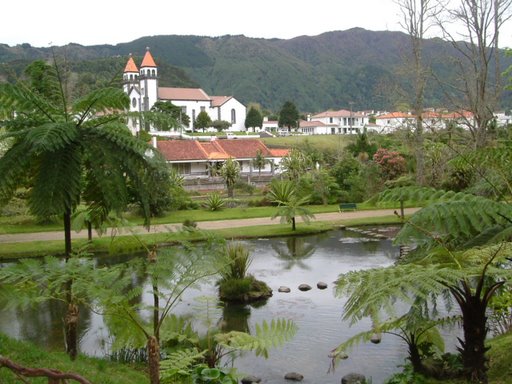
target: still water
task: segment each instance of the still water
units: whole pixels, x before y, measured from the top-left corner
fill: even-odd
[[[223,313],[224,321],[238,329],[254,329],[254,324],[274,318],[292,319],[298,327],[297,335],[282,347],[271,351],[268,360],[249,353],[237,359],[234,366],[241,372],[261,377],[263,383],[287,383],[283,376],[288,372],[295,371],[304,375],[303,383],[340,383],[341,377],[350,372],[361,372],[375,384],[383,383],[385,379],[398,370],[406,355],[406,346],[396,337],[384,334],[381,344],[366,343],[349,350],[349,358],[338,363],[335,371],[328,373],[330,363],[329,352],[339,344],[356,333],[369,329],[369,321],[362,321],[352,326],[342,320],[344,299],[333,296],[333,282],[339,274],[360,269],[389,266],[396,260],[399,250],[389,239],[377,239],[369,235],[347,230],[336,230],[324,234],[297,238],[277,238],[246,241],[250,249],[253,261],[248,271],[258,279],[264,281],[273,289],[274,295],[262,306],[232,306]],[[0,318],[0,331],[20,339],[29,340],[45,346],[62,350],[63,346],[62,323],[62,310],[57,302],[28,310],[4,309]],[[81,351],[90,355],[102,356],[109,351],[109,336],[100,316],[82,309],[81,318]],[[189,291],[174,312],[192,316],[194,298],[204,295],[213,296],[217,294],[214,282],[203,284],[200,291]],[[297,287],[304,282],[314,288],[308,292],[299,291]],[[327,283],[329,287],[323,291],[315,287],[321,281]],[[286,286],[291,289],[291,293],[278,293],[279,286]],[[110,259],[109,263],[122,262],[124,258]],[[386,229],[376,227],[377,231]]]

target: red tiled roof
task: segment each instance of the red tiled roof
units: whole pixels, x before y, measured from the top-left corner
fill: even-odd
[[[322,112],[311,117],[314,119],[317,118],[341,117],[346,117],[344,118],[353,117],[364,117],[365,115],[361,113],[342,109],[337,111],[333,111],[331,110]]]
[[[199,143],[207,155],[208,159],[214,160],[227,159],[230,157],[224,150],[217,145],[217,141],[212,141],[210,142],[203,142]]]
[[[299,124],[301,128],[312,127],[317,127],[324,126],[325,124],[319,121],[307,121],[301,120],[299,123]]]
[[[422,113],[422,118],[425,119],[436,119],[441,118],[443,117],[441,113],[429,111],[427,112]]]
[[[270,149],[271,155],[273,157],[284,157],[288,155],[289,155],[289,149],[272,148],[274,149]]]
[[[219,140],[215,143],[218,145],[228,154],[232,157],[236,159],[243,158],[255,158],[257,154],[258,150],[260,150],[263,156],[269,156],[270,152],[266,146],[258,139],[232,139],[230,140]]]
[[[212,103],[212,107],[218,107],[222,105],[232,98],[232,96],[211,96]]]
[[[276,152],[269,150],[259,139],[235,139],[229,140],[225,139],[223,140],[217,140],[209,142],[201,142],[193,140],[179,140],[157,141],[157,147],[163,155],[167,161],[220,160],[224,160],[231,157],[237,159],[255,158],[259,149],[264,157],[282,157],[288,154],[288,150],[280,150]],[[284,152],[284,155],[279,154]]]
[[[170,161],[191,160],[198,160],[207,159],[207,155],[201,146],[198,141],[188,140],[171,140],[167,141],[157,141],[157,149],[162,153],[166,160]]]
[[[473,113],[469,111],[463,111],[461,112],[455,112],[443,114],[443,118],[448,119],[455,119],[464,118],[468,119],[473,118]]]
[[[382,115],[376,117],[376,119],[391,119],[396,118],[394,119],[403,118],[415,118],[415,116],[414,115],[402,112],[392,112]]]
[[[210,97],[200,88],[180,88],[162,87],[158,87],[158,95],[159,99],[168,100],[188,100],[211,101]]]
[[[125,73],[130,72],[136,72],[138,73],[139,71],[132,57],[130,57],[125,67],[124,71]]]
[[[149,50],[149,48],[146,52],[141,64],[141,68],[144,67],[157,67],[155,62]]]

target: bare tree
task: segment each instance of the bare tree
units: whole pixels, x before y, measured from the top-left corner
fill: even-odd
[[[406,31],[409,36],[411,44],[411,54],[408,69],[412,73],[414,93],[413,108],[413,112],[416,117],[415,130],[415,136],[416,180],[419,185],[424,184],[424,167],[423,142],[424,144],[423,125],[424,93],[426,81],[428,74],[428,67],[423,60],[423,42],[426,32],[434,25],[438,17],[441,8],[438,0],[396,0],[396,4],[400,7],[401,17],[400,26]]]
[[[487,131],[489,124],[493,119],[493,113],[499,101],[502,90],[499,42],[499,31],[501,27],[512,15],[511,10],[512,0],[458,0],[458,6],[451,8],[445,7],[445,15],[449,18],[445,20],[438,20],[445,39],[449,41],[459,54],[452,58],[459,75],[460,83],[451,85],[451,91],[455,91],[462,96],[461,100],[451,99],[454,106],[460,110],[466,110],[472,112],[472,117],[466,119],[466,123],[471,133],[475,147],[480,148],[485,145],[487,138]],[[458,24],[459,28],[453,26]]]

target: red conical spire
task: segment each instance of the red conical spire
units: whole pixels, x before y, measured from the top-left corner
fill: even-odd
[[[139,71],[130,53],[130,57],[125,67],[124,71],[125,73],[130,72],[137,72]]]
[[[147,47],[146,50],[146,52],[141,65],[141,69],[143,67],[157,67],[157,66],[149,50],[149,47]]]

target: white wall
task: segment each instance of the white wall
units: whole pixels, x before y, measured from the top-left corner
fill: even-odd
[[[189,123],[188,129],[192,130],[193,126],[193,121],[198,116],[201,111],[201,106],[206,111],[213,120],[212,115],[210,109],[210,101],[200,101],[178,100],[169,100],[175,105],[181,107],[185,107],[186,109],[185,113],[189,116],[190,120],[190,125]],[[195,116],[193,112],[193,111],[195,111]]]
[[[231,131],[246,131],[245,125],[246,111],[246,107],[236,99],[232,97],[226,102],[220,106],[220,120],[224,120],[231,123],[232,114],[231,111],[234,110],[235,112],[236,121],[231,126],[228,130]],[[218,119],[218,108],[214,108],[211,115],[213,121]]]

